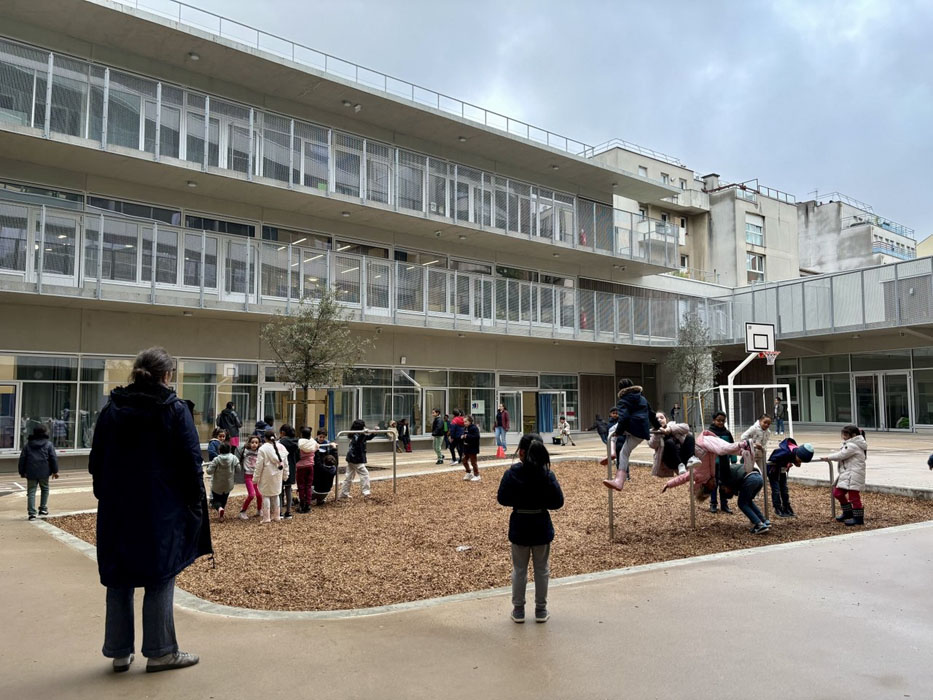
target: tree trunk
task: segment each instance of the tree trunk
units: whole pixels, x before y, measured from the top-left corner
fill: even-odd
[[[303,396],[302,409],[303,419],[301,425],[307,427],[312,427],[312,433],[314,432],[314,428],[310,425],[309,420],[309,413],[308,394],[309,390],[307,386],[304,386],[302,389]]]

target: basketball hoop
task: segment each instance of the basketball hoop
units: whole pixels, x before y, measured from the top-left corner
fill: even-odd
[[[766,359],[768,365],[773,366],[776,360],[780,353],[780,351],[764,351],[759,353],[759,358]]]

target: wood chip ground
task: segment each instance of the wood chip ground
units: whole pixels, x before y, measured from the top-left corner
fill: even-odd
[[[509,510],[496,504],[496,493],[503,468],[483,469],[481,482],[464,482],[459,472],[401,479],[393,498],[391,481],[374,482],[372,497],[364,499],[355,483],[350,502],[329,503],[287,521],[263,525],[253,516],[247,522],[235,518],[243,498],[231,498],[224,523],[211,517],[216,569],[202,557],[178,577],[178,585],[201,598],[236,607],[277,610],[330,610],[360,608],[436,597],[509,585],[511,572],[507,534]],[[552,546],[551,571],[554,578],[629,566],[933,519],[933,501],[865,493],[866,526],[859,528],[846,527],[831,520],[828,489],[790,485],[791,501],[798,518],[774,519],[769,534],[750,535],[748,522],[731,499],[734,515],[709,513],[707,504],[697,504],[697,530],[690,530],[688,490],[685,486],[660,494],[664,481],[651,477],[647,468],[635,468],[625,490],[615,497],[616,538],[608,542],[607,490],[601,483],[606,468],[582,460],[553,465],[566,497],[565,508],[552,514],[557,536]],[[95,513],[56,518],[55,524],[89,542],[94,543]]]

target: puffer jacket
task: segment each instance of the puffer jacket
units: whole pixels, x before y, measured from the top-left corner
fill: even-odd
[[[652,434],[648,442],[648,446],[654,450],[654,454],[652,472],[652,476],[659,477],[669,477],[675,474],[673,470],[662,463],[664,444],[665,437],[671,437],[681,444],[690,433],[690,426],[684,423],[668,422],[666,427],[667,435]]]
[[[620,436],[626,432],[636,437],[646,440],[650,439],[650,432],[652,428],[659,429],[660,425],[655,413],[642,393],[642,387],[636,385],[619,390],[617,408],[619,417],[615,434]]]
[[[838,462],[839,475],[836,484],[838,488],[849,490],[861,491],[865,487],[867,454],[867,442],[863,436],[859,435],[844,442],[839,451],[826,455],[827,459]]]
[[[220,454],[211,461],[207,466],[206,470],[208,475],[212,477],[211,486],[211,491],[218,494],[230,493],[234,487],[234,475],[239,466],[239,461],[234,454],[229,453],[225,454]]]
[[[296,468],[313,468],[315,465],[315,456],[319,447],[318,442],[314,439],[302,438],[298,440],[299,458],[296,463]]]
[[[763,429],[759,421],[757,421],[742,434],[740,440],[749,439],[753,444],[757,443],[761,445],[764,453],[767,454],[767,448],[769,440],[771,436],[771,431]]]
[[[254,481],[261,494],[265,497],[278,496],[282,491],[283,481],[287,480],[289,472],[288,455],[286,449],[278,443],[266,442],[260,447],[254,477]]]
[[[47,479],[52,474],[58,474],[57,456],[54,447],[48,438],[34,438],[30,436],[19,457],[18,468],[20,477],[32,480],[40,480]]]
[[[728,443],[710,431],[703,431],[696,439],[696,447],[695,454],[701,463],[694,466],[694,487],[695,493],[699,494],[708,480],[716,475],[715,467],[717,457],[725,455],[743,455],[743,465],[733,465],[742,470],[743,475],[755,469],[752,454],[747,448],[748,444],[743,441],[736,443]],[[667,482],[667,489],[689,482],[689,471],[675,477]]]

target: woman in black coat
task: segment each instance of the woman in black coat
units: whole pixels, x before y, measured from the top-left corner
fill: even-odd
[[[174,632],[173,599],[175,577],[201,555],[212,554],[200,443],[189,404],[181,400],[169,386],[174,369],[174,360],[164,349],[156,347],[143,351],[136,357],[128,386],[115,389],[97,420],[89,463],[95,497],[99,500],[97,522],[97,557],[101,583],[108,588],[103,656],[113,659],[114,672],[126,671],[134,659],[134,588],[144,587],[142,652],[148,659],[147,672],[181,668],[198,663],[198,656],[179,651]],[[139,443],[139,435],[147,435],[145,448]]]

